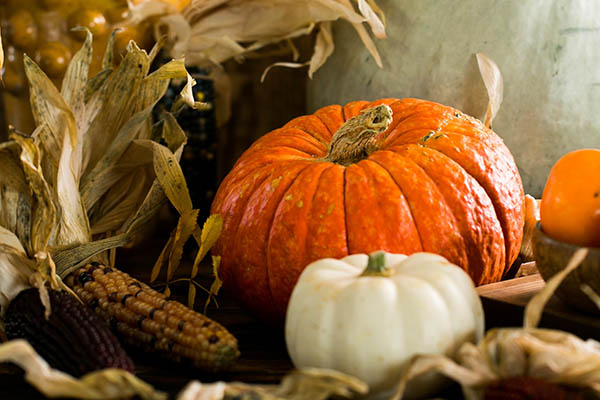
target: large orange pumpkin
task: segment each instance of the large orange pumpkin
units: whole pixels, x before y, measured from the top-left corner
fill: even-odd
[[[299,275],[307,264],[317,259],[380,250],[408,254],[423,251],[437,253],[465,269],[477,285],[497,281],[517,257],[522,239],[524,195],[520,175],[510,152],[500,137],[477,120],[449,107],[418,99],[382,99],[372,103],[361,101],[325,107],[311,115],[299,117],[260,138],[240,158],[220,186],[210,212],[220,214],[224,221],[223,233],[212,252],[221,257],[220,273],[226,289],[244,306],[263,319],[278,323],[283,321],[289,297]],[[354,144],[347,141],[357,129],[347,125],[369,116],[363,110],[383,109],[388,106],[390,125],[381,133],[377,129],[381,115],[367,121],[374,129],[365,128]],[[346,140],[334,135],[344,125]]]

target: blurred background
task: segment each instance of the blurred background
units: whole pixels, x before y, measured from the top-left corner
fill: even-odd
[[[79,49],[86,34],[75,27],[86,27],[94,34],[94,62],[90,76],[101,72],[104,49],[114,31],[114,67],[131,39],[149,51],[160,37],[165,41],[156,63],[185,56],[186,64],[198,83],[194,89],[197,99],[211,103],[210,111],[182,113],[179,120],[188,133],[189,142],[183,162],[197,206],[206,210],[216,186],[243,151],[257,138],[299,115],[310,113],[325,105],[390,97],[417,97],[452,106],[479,119],[486,113],[488,98],[475,55],[482,52],[497,64],[503,79],[503,100],[493,127],[509,147],[517,163],[526,192],[539,199],[549,170],[562,154],[575,149],[600,146],[599,125],[595,116],[600,100],[600,52],[596,51],[600,35],[600,2],[559,0],[541,9],[537,1],[454,1],[326,0],[3,0],[0,5],[0,22],[5,46],[4,85],[1,98],[0,139],[6,139],[9,125],[27,134],[35,127],[28,109],[27,85],[22,66],[24,53],[37,62],[58,87],[71,56]],[[163,106],[174,98],[181,83],[174,82]]]
[[[274,40],[273,44],[217,60],[195,56],[195,62],[185,63],[197,83],[193,90],[196,99],[209,103],[211,108],[205,111],[183,110],[177,118],[188,135],[188,144],[182,157],[182,166],[186,175],[195,206],[206,216],[218,184],[242,152],[261,135],[284,124],[294,117],[306,113],[306,68],[273,68],[261,83],[261,77],[266,68],[277,61],[293,59],[294,51],[310,55],[316,33],[312,30],[290,42]],[[177,17],[181,26],[190,26],[184,17],[186,11],[200,4],[209,16],[214,14],[207,1],[195,2],[189,0],[133,1],[129,6],[125,0],[5,0],[0,6],[0,24],[5,52],[3,75],[4,84],[0,98],[0,140],[7,140],[11,128],[27,135],[34,131],[35,125],[31,115],[27,80],[23,70],[24,53],[35,61],[60,89],[61,81],[70,60],[83,44],[85,32],[73,28],[86,27],[94,36],[94,53],[90,76],[101,73],[105,47],[114,31],[114,67],[118,66],[121,56],[132,39],[142,48],[150,51],[158,38],[170,33],[161,27],[162,19]],[[186,56],[186,50],[177,55],[171,54],[176,38],[170,37],[154,63],[158,65],[174,57]],[[186,82],[172,82],[171,87],[156,111],[169,107]],[[255,43],[257,37],[252,37],[245,43]]]

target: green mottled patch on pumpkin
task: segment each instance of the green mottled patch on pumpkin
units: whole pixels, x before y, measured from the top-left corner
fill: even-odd
[[[327,214],[328,216],[331,215],[335,207],[335,204],[330,204],[327,210]]]
[[[283,177],[281,176],[278,177],[272,180],[271,185],[271,190],[274,191],[279,185]]]
[[[247,183],[243,185],[239,191],[239,196],[242,197],[243,197],[245,193],[249,186],[249,183]]]

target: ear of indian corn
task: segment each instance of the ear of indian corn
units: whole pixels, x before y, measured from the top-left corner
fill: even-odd
[[[166,296],[154,290],[147,285],[114,268],[95,263],[91,263],[68,276],[66,282],[83,301],[95,310],[97,314],[104,318],[123,341],[148,351],[154,351],[176,361],[189,360],[197,367],[209,371],[226,369],[239,355],[237,340],[221,325],[207,317],[190,309],[177,301],[168,300]]]
[[[30,288],[20,292],[8,306],[5,316],[5,330],[8,339],[22,338],[28,341],[36,351],[53,367],[77,377],[96,370],[107,368],[118,368],[133,372],[134,368],[133,362],[127,355],[105,322],[70,294],[56,290],[49,290],[51,313],[47,320],[44,315],[45,309],[41,302],[38,289]]]

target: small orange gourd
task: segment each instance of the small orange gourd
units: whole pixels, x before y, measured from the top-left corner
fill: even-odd
[[[555,239],[578,245],[600,247],[600,149],[581,149],[565,154],[555,163],[549,174],[542,197],[540,208],[540,220],[543,232]]]

